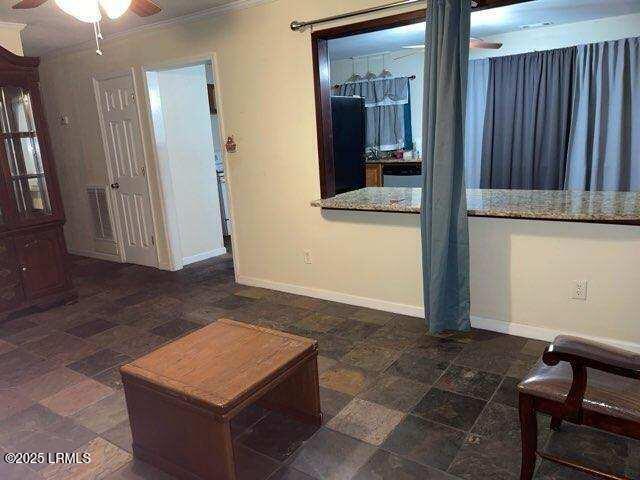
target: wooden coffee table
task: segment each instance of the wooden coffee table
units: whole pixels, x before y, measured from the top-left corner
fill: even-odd
[[[229,421],[244,408],[253,403],[284,412],[302,421],[318,425],[322,424],[317,365],[317,341],[229,320],[219,320],[121,368],[133,439],[133,449],[135,456],[181,479],[224,480],[236,479],[233,449]]]

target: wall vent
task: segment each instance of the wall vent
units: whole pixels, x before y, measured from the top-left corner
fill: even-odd
[[[94,227],[94,234],[95,240],[108,241],[115,242],[110,213],[109,204],[105,187],[97,186],[89,186],[87,190],[88,199],[92,215]]]

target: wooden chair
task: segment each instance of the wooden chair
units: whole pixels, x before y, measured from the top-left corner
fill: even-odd
[[[537,455],[544,459],[566,466],[601,479],[631,480],[553,455],[538,451],[536,413],[541,412],[552,416],[551,428],[558,430],[563,420],[578,425],[584,425],[640,440],[640,355],[617,348],[569,336],[559,336],[545,351],[541,360],[518,386],[522,444],[522,457],[521,480],[529,480],[533,478]]]

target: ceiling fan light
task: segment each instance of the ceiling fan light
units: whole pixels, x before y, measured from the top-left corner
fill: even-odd
[[[122,16],[131,6],[132,0],[99,0],[99,4],[105,11],[107,15],[110,19],[116,19]]]
[[[100,21],[102,17],[98,4],[98,0],[54,0],[57,6],[66,13],[83,22],[90,23],[94,23]]]

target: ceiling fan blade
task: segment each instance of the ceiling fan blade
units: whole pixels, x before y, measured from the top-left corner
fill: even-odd
[[[139,16],[146,17],[154,15],[162,11],[163,9],[150,0],[133,0],[131,5],[130,10]]]
[[[30,9],[38,7],[43,4],[47,2],[49,0],[23,0],[12,6],[13,9]]]
[[[487,42],[480,40],[476,39],[472,39],[470,42],[470,47],[472,48],[485,49],[501,49],[503,45],[502,43]]]

